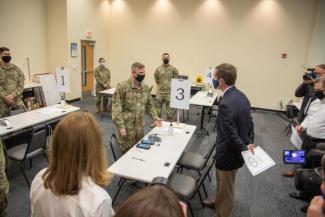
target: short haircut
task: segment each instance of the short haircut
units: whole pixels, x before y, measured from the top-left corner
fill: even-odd
[[[127,199],[119,208],[116,213],[115,217],[152,217],[150,216],[159,217],[184,217],[184,214],[182,210],[181,206],[177,197],[171,190],[164,186],[158,185],[153,185],[155,186],[150,186],[143,189],[134,194]]]
[[[162,54],[162,56],[166,55],[170,56],[169,53],[166,52]]]
[[[99,57],[99,62],[100,62],[105,59],[102,57],[100,59]]]
[[[55,194],[59,196],[64,195],[77,195],[81,189],[83,180],[88,176],[96,185],[104,186],[110,182],[113,176],[107,172],[107,159],[102,140],[102,136],[100,128],[94,116],[89,113],[83,112],[76,112],[68,115],[59,122],[54,131],[52,147],[49,164],[48,168],[42,177],[44,181],[44,187],[51,190]]]
[[[221,64],[216,67],[217,71],[217,77],[219,78],[223,78],[227,86],[228,85],[234,85],[236,81],[237,75],[237,71],[236,67],[232,65],[227,63],[222,63],[224,64]]]
[[[0,54],[1,54],[5,51],[10,51],[10,49],[6,47],[0,47]]]
[[[318,67],[322,69],[325,70],[325,64],[320,64],[315,67]]]
[[[135,71],[135,69],[141,69],[145,68],[145,64],[144,66],[143,64],[139,62],[136,62],[132,64],[131,69],[133,71]]]

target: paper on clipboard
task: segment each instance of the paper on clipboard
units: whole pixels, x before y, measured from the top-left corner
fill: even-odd
[[[291,129],[292,133],[290,139],[291,143],[298,149],[301,149],[303,142],[299,135],[293,126],[291,126]]]
[[[244,151],[243,150],[242,155],[246,165],[253,176],[257,175],[265,171],[271,167],[275,165],[275,163],[271,158],[262,148],[258,146],[259,147],[254,148],[254,156],[250,150]]]

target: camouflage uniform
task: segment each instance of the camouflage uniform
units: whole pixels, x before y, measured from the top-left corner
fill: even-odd
[[[24,84],[24,75],[21,69],[15,65],[10,63],[9,66],[0,66],[0,118],[5,117],[9,115],[9,107],[6,103],[4,98],[9,95],[13,95],[14,97],[14,105],[15,109],[20,109],[25,106],[24,105],[22,101],[22,96]]]
[[[164,64],[159,67],[156,70],[154,75],[157,86],[156,105],[157,112],[159,116],[160,117],[161,117],[162,107],[164,103],[166,106],[167,117],[169,121],[173,121],[173,115],[174,111],[170,106],[170,104],[171,82],[173,78],[178,78],[179,74],[176,68],[169,64],[167,65]]]
[[[152,102],[151,94],[148,86],[142,83],[139,88],[135,87],[133,82],[131,78],[126,81],[122,82],[117,85],[116,91],[113,98],[112,115],[112,119],[119,130],[125,128],[126,130],[126,136],[122,137],[119,133],[118,139],[122,152],[125,153],[136,144],[139,140],[143,138],[144,134],[143,130],[144,126],[144,118],[145,112],[149,113],[149,114],[154,120],[158,118],[154,106]]]
[[[107,111],[108,100],[108,96],[100,93],[99,92],[103,90],[109,89],[111,88],[110,83],[110,73],[109,69],[104,66],[98,66],[95,70],[96,88],[96,104],[98,112],[100,110],[101,98],[103,98],[103,111]]]
[[[0,140],[0,217],[6,216],[6,210],[8,202],[7,201],[7,196],[9,189],[9,182],[8,182],[5,170],[6,166],[6,159],[4,153],[4,148],[1,138]]]

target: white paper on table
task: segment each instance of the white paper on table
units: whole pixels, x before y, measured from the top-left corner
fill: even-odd
[[[303,142],[302,140],[293,126],[291,126],[292,133],[290,139],[291,143],[298,149],[301,149]]]
[[[37,110],[38,113],[44,114],[48,115],[56,113],[64,112],[64,109],[56,107],[49,107],[45,108]]]
[[[275,165],[275,163],[271,158],[262,148],[258,146],[259,147],[254,148],[254,156],[250,150],[244,151],[243,150],[242,155],[246,165],[253,176],[257,175],[265,171],[271,167]]]

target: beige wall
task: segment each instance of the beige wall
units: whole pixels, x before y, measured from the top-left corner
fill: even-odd
[[[179,70],[181,74],[188,74],[193,80],[195,75],[202,72],[206,66],[214,66],[223,62],[229,62],[237,66],[239,71],[237,84],[249,97],[253,106],[274,109],[280,109],[279,103],[282,99],[285,105],[293,97],[294,91],[303,74],[300,65],[305,64],[311,36],[313,30],[317,0],[291,0],[284,1],[270,0],[263,0],[259,1],[251,0],[240,1],[236,0],[183,0],[173,1],[159,0],[155,1],[149,0],[142,0],[140,5],[138,0],[117,0],[110,4],[109,47],[110,59],[113,76],[113,84],[128,77],[130,64],[136,60],[141,61],[147,66],[147,83],[153,84],[153,71],[160,63],[160,54],[165,51],[171,52],[172,62]],[[282,53],[288,53],[288,59],[281,59]]]
[[[314,26],[313,34],[312,34],[309,52],[308,58],[307,65],[313,66],[321,63],[325,64],[325,12],[325,0],[320,0],[319,3],[317,13],[315,14],[316,18]]]
[[[46,27],[46,8],[44,0],[0,0],[0,13],[1,17],[0,26],[1,31],[0,36],[0,47],[5,46],[10,48],[13,59],[13,63],[17,65],[23,69],[26,79],[28,79],[28,70],[26,57],[29,57],[30,63],[31,74],[42,73],[47,72],[47,50]]]
[[[47,16],[47,41],[48,51],[47,55],[48,59],[48,69],[50,73],[55,73],[57,67],[63,66],[68,68],[68,57],[67,34],[67,0],[46,0]]]
[[[101,0],[69,0],[67,6],[67,13],[68,29],[67,35],[68,41],[68,47],[70,47],[70,43],[78,43],[78,57],[70,57],[70,51],[69,51],[68,63],[70,70],[70,75],[74,78],[71,81],[71,89],[73,90],[68,96],[69,99],[73,99],[81,97],[81,48],[80,44],[81,40],[86,40],[86,32],[92,32],[94,36],[90,39],[96,41],[94,58],[95,68],[98,64],[98,59],[101,57],[108,58],[108,28],[109,30],[108,22],[107,11],[105,10],[107,5]]]
[[[253,106],[265,108],[280,109],[279,103],[281,99],[285,105],[293,97],[293,93],[302,76],[303,70],[300,66],[308,64],[312,65],[324,61],[325,53],[324,44],[324,12],[324,0],[259,0],[247,0],[243,1],[233,0],[141,0],[141,4],[136,0],[26,0],[0,0],[2,19],[0,23],[1,29],[7,29],[0,37],[1,42],[12,48],[16,63],[24,68],[24,58],[30,54],[32,72],[36,73],[49,71],[53,73],[56,66],[67,66],[70,70],[72,91],[66,98],[71,99],[81,97],[81,78],[80,41],[85,38],[86,32],[91,31],[96,42],[95,51],[95,64],[100,56],[107,58],[112,74],[112,85],[129,77],[131,62],[142,61],[147,67],[146,84],[154,84],[153,71],[161,63],[160,58],[161,53],[167,51],[171,53],[172,62],[179,70],[181,74],[188,74],[192,81],[197,73],[203,73],[205,66],[214,66],[223,62],[230,62],[238,67],[238,87],[248,94]],[[70,58],[70,42],[78,43],[78,58]],[[282,53],[288,53],[288,59],[281,59]],[[20,23],[17,26],[17,16]],[[32,53],[28,50],[32,47]]]

